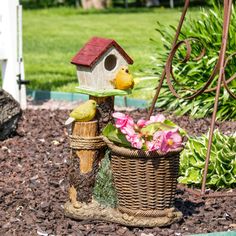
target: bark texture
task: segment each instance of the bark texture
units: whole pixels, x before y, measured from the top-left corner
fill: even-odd
[[[90,143],[84,143],[84,149],[81,147],[76,147],[72,148],[72,155],[70,161],[69,174],[69,178],[70,186],[75,188],[77,194],[77,198],[76,200],[80,202],[84,202],[89,203],[92,199],[92,195],[93,189],[95,182],[100,160],[104,155],[104,148],[88,150]],[[96,137],[98,133],[98,123],[93,121],[89,122],[74,122],[72,129],[72,135],[82,137]]]
[[[91,96],[88,98],[96,101],[98,105],[96,117],[99,123],[98,125],[99,125],[98,129],[99,133],[102,133],[103,128],[110,122],[113,122],[113,118],[112,115],[114,111],[114,96],[106,97],[97,97]]]

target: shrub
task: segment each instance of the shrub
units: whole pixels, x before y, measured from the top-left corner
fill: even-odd
[[[231,136],[227,136],[222,134],[217,130],[215,130],[213,137],[212,147],[211,152],[211,156],[209,161],[208,176],[207,174],[206,186],[213,188],[234,188],[236,185],[236,134]],[[208,139],[208,135],[204,135],[199,137],[194,138],[194,137],[189,138],[185,148],[180,157],[180,176],[178,181],[183,184],[194,185],[199,186],[201,183],[205,164],[205,160],[207,149]]]
[[[177,80],[186,87],[197,90],[203,86],[210,76],[217,61],[221,43],[222,31],[222,26],[223,22],[222,17],[222,7],[220,7],[215,4],[213,9],[202,9],[198,19],[187,19],[184,23],[179,40],[181,40],[192,37],[199,39],[200,44],[196,41],[192,43],[192,51],[190,61],[183,63],[180,61],[185,57],[186,50],[183,46],[179,48],[173,60],[173,71]],[[204,93],[193,100],[177,99],[173,96],[165,83],[162,88],[161,93],[157,101],[157,106],[170,110],[174,110],[177,115],[189,114],[195,118],[199,118],[211,115],[213,111],[213,107],[215,98],[215,92]],[[217,119],[223,120],[236,118],[236,100],[230,97],[226,90],[221,89],[221,93],[218,106]],[[175,32],[175,28],[171,26],[167,28],[159,24],[157,31],[161,34],[163,43],[166,50],[160,54],[158,59],[165,62],[168,55]],[[231,23],[229,31],[229,36],[227,48],[227,54],[228,56],[234,52],[236,47],[236,39],[235,35],[236,27],[236,12],[233,6],[232,10]],[[236,57],[232,57],[226,69],[226,78],[230,77],[235,73]],[[189,95],[191,92],[185,90],[175,82],[174,85],[175,89],[183,96]],[[202,59],[198,61],[192,59],[200,54],[202,49],[201,44],[206,50],[206,52]],[[232,92],[236,93],[236,79],[229,84]],[[217,82],[218,76],[216,76],[211,87],[215,87]],[[158,67],[158,75],[162,72],[163,68]]]

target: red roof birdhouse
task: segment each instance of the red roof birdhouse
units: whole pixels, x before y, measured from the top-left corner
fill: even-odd
[[[129,56],[118,44],[115,40],[111,39],[102,38],[96,37],[92,37],[84,46],[72,59],[71,63],[77,66],[77,75],[79,83],[79,87],[83,89],[101,91],[109,90],[110,89],[114,89],[114,86],[112,82],[114,80],[115,76],[122,66],[126,66],[129,64],[133,64],[133,60]]]

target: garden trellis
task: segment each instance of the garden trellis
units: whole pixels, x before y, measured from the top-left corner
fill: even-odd
[[[26,107],[26,92],[24,76],[24,69],[22,47],[22,8],[18,0],[0,0],[0,62],[2,74],[2,88],[14,97],[20,104],[23,109],[27,108]]]
[[[205,82],[204,86],[197,90],[193,90],[192,88],[183,88],[188,89],[191,93],[191,95],[183,97],[176,91],[173,85],[173,81],[181,85],[174,76],[172,62],[174,58],[176,52],[183,44],[186,48],[186,55],[183,62],[187,62],[190,58],[191,50],[191,42],[200,43],[201,46],[201,38],[189,38],[184,40],[178,41],[178,40],[184,20],[186,14],[189,6],[189,0],[186,0],[183,10],[176,32],[173,43],[158,85],[149,111],[148,117],[150,117],[153,112],[156,102],[159,96],[164,80],[166,79],[167,84],[171,92],[176,98],[193,99],[198,96],[205,92],[214,91],[216,92],[215,96],[214,105],[210,128],[209,134],[209,138],[206,157],[203,177],[202,182],[201,194],[199,195],[210,197],[215,197],[220,195],[216,193],[210,194],[205,193],[207,175],[212,143],[214,129],[215,127],[216,116],[221,87],[224,87],[232,98],[236,99],[236,94],[233,93],[228,85],[236,78],[236,73],[230,77],[231,78],[226,79],[225,70],[227,65],[232,58],[236,56],[236,52],[230,55],[226,55],[226,51],[228,38],[228,34],[230,22],[232,4],[232,0],[224,0],[224,13],[223,18],[222,37],[221,46],[218,59],[211,75],[207,81]],[[218,74],[219,76],[216,87],[211,87],[212,83],[214,79]],[[199,56],[194,60],[200,60],[204,55],[206,49],[203,48]],[[228,197],[233,194],[227,194]]]

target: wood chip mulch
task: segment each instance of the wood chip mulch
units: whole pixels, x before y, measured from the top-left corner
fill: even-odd
[[[0,235],[15,235],[19,236],[28,235],[70,235],[74,236],[87,235],[124,235],[128,236],[137,235],[141,236],[164,235],[173,235],[178,236],[192,234],[222,231],[236,230],[236,197],[226,197],[202,199],[190,194],[182,188],[178,188],[175,205],[184,215],[183,220],[168,227],[147,229],[127,227],[115,224],[103,222],[75,221],[64,216],[63,205],[68,199],[68,181],[67,177],[68,165],[68,160],[70,153],[67,131],[63,125],[70,111],[66,110],[29,109],[24,112],[17,131],[16,135],[0,143]],[[187,117],[173,118],[177,123],[188,130],[191,134],[198,135],[207,131],[209,126],[210,119],[192,120]],[[225,122],[217,125],[223,132],[228,133],[235,132],[236,122]],[[136,110],[131,113],[136,117],[140,117],[147,113],[145,110]]]

